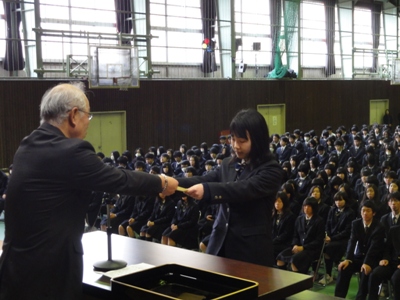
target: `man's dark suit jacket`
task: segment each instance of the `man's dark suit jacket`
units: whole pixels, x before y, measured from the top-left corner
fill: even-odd
[[[5,218],[5,237],[2,255],[0,259],[0,299],[79,299],[81,295],[83,268],[81,239],[84,229],[84,220],[90,199],[91,191],[100,191],[124,194],[157,194],[162,191],[159,176],[117,169],[106,165],[100,161],[90,143],[79,139],[66,138],[59,129],[45,122],[27,137],[23,139],[13,161],[13,175],[8,187],[6,208],[7,214]]]
[[[211,204],[220,203],[220,208],[214,224],[213,229],[207,249],[207,253],[257,264],[271,266],[274,262],[272,242],[271,214],[276,194],[279,189],[280,183],[283,176],[282,169],[275,159],[251,169],[248,164],[235,183],[237,173],[235,169],[235,162],[229,158],[225,158],[220,168],[203,176],[197,176],[190,178],[176,178],[182,187],[189,187],[197,183],[205,183],[205,193],[204,200],[208,200]]]

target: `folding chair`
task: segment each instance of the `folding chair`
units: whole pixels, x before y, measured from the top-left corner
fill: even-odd
[[[324,242],[322,246],[321,251],[319,257],[316,261],[316,265],[313,276],[313,281],[314,283],[318,281],[319,277],[319,270],[321,266],[322,262],[323,264],[324,272],[325,282],[327,278],[326,277],[327,273],[326,272],[326,266],[325,261],[324,250],[326,243]],[[324,284],[323,286],[325,286]]]

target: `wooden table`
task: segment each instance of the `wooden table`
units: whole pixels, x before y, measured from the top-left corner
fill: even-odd
[[[296,273],[220,257],[189,250],[164,245],[116,235],[112,234],[112,259],[126,261],[128,265],[141,263],[145,263],[157,266],[170,263],[174,263],[200,269],[217,272],[233,276],[255,281],[259,283],[259,298],[276,300],[285,298],[310,288],[313,286],[312,277],[305,275]],[[84,251],[84,273],[83,277],[84,291],[87,299],[95,299],[111,297],[109,281],[105,280],[103,276],[93,270],[93,264],[98,261],[107,260],[108,256],[107,249],[107,236],[105,232],[97,231],[95,232],[85,233],[82,240]]]

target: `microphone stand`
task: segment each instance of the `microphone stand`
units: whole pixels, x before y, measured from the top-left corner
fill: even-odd
[[[112,204],[112,200],[109,194],[105,194],[105,202],[107,206],[107,237],[108,255],[108,259],[109,260],[96,262],[93,266],[96,271],[105,271],[114,270],[122,268],[124,268],[127,264],[128,263],[122,260],[113,260],[112,257],[111,240],[112,228],[110,224],[110,207]]]

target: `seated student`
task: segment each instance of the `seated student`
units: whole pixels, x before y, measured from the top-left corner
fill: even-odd
[[[318,158],[314,157],[311,157],[309,161],[310,167],[309,175],[311,179],[314,179],[316,176],[319,170],[319,162]]]
[[[309,193],[309,197],[311,197],[315,198],[318,204],[318,210],[317,214],[321,217],[325,225],[330,209],[328,205],[324,203],[324,193],[323,188],[319,185],[313,185],[310,190]]]
[[[309,163],[306,163],[302,162],[298,167],[298,176],[295,180],[298,186],[297,192],[298,194],[300,203],[306,198],[309,192],[311,185],[312,178],[310,178],[309,174],[308,176],[310,168]]]
[[[360,272],[360,277],[359,288],[357,294],[356,299],[366,299],[368,291],[368,277],[373,269],[377,266],[383,250],[384,242],[384,229],[378,220],[374,218],[375,212],[375,204],[371,201],[365,201],[361,209],[361,219],[357,219],[352,222],[351,234],[347,246],[346,259],[339,264],[338,269],[339,271],[335,289],[335,296],[345,298],[347,294],[352,275],[356,272]]]
[[[171,164],[171,166],[173,170],[175,176],[181,173],[183,171],[181,171],[182,153],[179,151],[174,151],[173,156],[174,161]]]
[[[346,164],[348,160],[349,156],[348,150],[345,149],[343,140],[339,139],[337,139],[334,144],[335,148],[335,150],[331,152],[334,153],[338,158],[338,163],[337,167],[345,167]]]
[[[175,177],[177,178],[182,177],[186,176],[185,175],[186,170],[190,165],[189,161],[187,160],[182,160],[180,164],[180,168],[176,170],[180,172],[181,173],[176,173]]]
[[[306,274],[311,265],[314,260],[318,259],[324,241],[325,231],[323,220],[317,215],[318,205],[317,201],[312,197],[304,199],[303,206],[303,210],[304,214],[299,216],[296,220],[295,225],[295,229],[291,247],[287,248],[277,255],[277,266],[282,269],[286,269],[286,264],[290,262],[292,271]]]
[[[387,202],[386,200],[387,196],[389,193],[389,189],[392,182],[397,179],[397,175],[396,172],[392,171],[386,171],[384,175],[383,183],[379,185],[378,190],[379,190],[379,194],[381,198],[381,202],[385,203]]]
[[[151,167],[149,173],[150,174],[156,175],[160,174],[160,167],[157,165],[155,165]]]
[[[316,157],[319,161],[319,168],[321,169],[328,163],[329,155],[326,151],[324,146],[322,145],[318,145],[317,148],[317,153]]]
[[[192,155],[189,160],[190,168],[191,166],[193,170],[192,172],[194,176],[201,175],[202,175],[202,173],[200,167],[200,161],[198,156],[196,155]]]
[[[297,217],[299,214],[301,209],[301,205],[298,201],[297,192],[296,193],[297,183],[289,181],[285,182],[281,187],[281,191],[284,192],[289,200],[289,208],[292,213]]]
[[[347,180],[353,190],[358,179],[360,179],[360,174],[358,170],[357,172],[357,166],[355,162],[353,161],[349,161],[347,164]]]
[[[184,176],[188,178],[195,176],[197,176],[197,173],[195,168],[191,166],[190,166],[185,169],[185,173]]]
[[[342,179],[342,183],[346,183],[348,182],[347,177],[347,172],[345,168],[346,167],[340,167],[338,168],[337,168],[336,172],[336,176],[340,177]]]
[[[295,155],[291,155],[290,160],[289,160],[291,168],[290,167],[291,172],[290,179],[296,179],[298,176],[298,170],[299,162],[297,155],[293,154]],[[283,167],[283,162],[282,165]]]
[[[118,230],[118,234],[125,236],[127,233],[129,237],[135,238],[135,236],[139,236],[140,230],[146,223],[151,214],[154,207],[155,200],[153,196],[136,196],[135,201],[132,212],[129,218],[120,223]]]
[[[347,206],[352,209],[355,215],[356,216],[357,216],[358,208],[358,203],[357,201],[354,197],[355,193],[353,189],[350,187],[349,183],[344,183],[339,186],[339,191],[344,192],[347,194],[346,205]]]
[[[339,187],[343,182],[343,180],[339,177],[335,175],[331,179],[328,183],[328,187],[325,190],[325,196],[326,194],[325,203],[329,206],[330,206],[334,205],[333,196],[339,191]]]
[[[380,163],[381,165],[383,161],[388,161],[390,164],[392,170],[397,170],[399,165],[399,160],[395,153],[396,152],[394,148],[392,146],[388,146],[385,150],[384,154],[380,157]]]
[[[284,183],[290,179],[295,179],[295,177],[293,177],[293,173],[291,171],[291,165],[289,161],[286,161],[282,163],[282,168],[284,172],[284,175],[282,179],[282,183]],[[297,174],[296,175],[297,177]]]
[[[159,166],[158,165],[155,160],[155,154],[151,152],[147,152],[149,153],[146,153],[145,157],[146,165],[146,171],[149,172],[150,172],[151,167],[155,166]]]
[[[324,253],[326,268],[326,276],[319,281],[319,283],[325,285],[333,282],[332,271],[334,261],[335,262],[339,262],[346,250],[348,240],[350,236],[352,222],[355,218],[355,212],[348,206],[349,202],[348,196],[345,192],[339,191],[334,196],[334,200],[335,206],[330,209],[327,219],[326,226],[326,232]]]
[[[215,166],[215,162],[212,160],[207,160],[205,163],[205,170],[202,175],[203,176],[207,175],[209,173],[213,170]]]
[[[165,152],[166,153],[162,153],[159,157],[159,165],[163,165],[165,163],[169,163],[170,159],[169,155]]]
[[[286,193],[282,191],[279,191],[276,196],[272,217],[272,234],[274,253],[275,258],[282,251],[290,246],[292,241],[294,230],[294,226],[296,217],[290,210],[289,199]]]
[[[361,213],[362,211],[361,209],[366,201],[372,201],[374,204],[375,212],[374,216],[379,220],[383,215],[385,211],[386,207],[386,204],[384,205],[381,204],[377,186],[374,184],[368,184],[363,197],[361,201],[359,203],[359,209],[357,215],[359,217],[361,217]]]
[[[129,218],[130,214],[131,214],[133,209],[135,196],[127,195],[120,195],[116,194],[110,197],[115,200],[115,205],[109,204],[113,207],[110,210],[110,226],[112,229],[112,233],[118,233],[118,227],[125,219]],[[100,223],[101,230],[106,231],[107,227],[108,220],[106,216],[104,216]]]
[[[283,136],[280,140],[280,146],[277,150],[276,152],[277,154],[279,163],[281,164],[285,161],[289,161],[293,151],[292,148],[289,143],[289,139],[285,136]]]
[[[161,166],[161,170],[160,168],[161,173],[171,177],[174,176],[173,170],[170,163],[168,162],[164,162]]]
[[[167,245],[172,246],[176,246],[176,244],[180,244],[185,248],[190,248],[194,240],[197,247],[197,224],[199,217],[199,209],[197,204],[194,199],[184,195],[181,200],[178,201],[176,210],[173,218],[171,222],[171,226],[165,229],[162,235],[161,243]]]
[[[140,230],[140,239],[150,241],[154,239],[161,240],[161,237],[164,230],[170,226],[172,219],[175,213],[175,202],[171,198],[160,193],[157,197],[151,214],[147,221],[146,225],[142,226]]]
[[[216,157],[216,164],[215,169],[221,168],[220,167],[222,164],[222,162],[225,157],[223,154],[219,153]]]
[[[371,274],[369,280],[369,295],[368,300],[378,300],[379,296],[378,292],[379,290],[379,286],[382,282],[387,280],[391,280],[393,291],[394,299],[396,300],[400,299],[400,231],[400,226],[395,226],[390,228],[387,240],[385,244],[385,248],[382,260],[379,261],[379,266],[374,269]],[[396,201],[399,202],[400,198]]]
[[[202,211],[201,218],[198,222],[198,231],[199,239],[201,240],[205,237],[211,234],[213,225],[219,209],[220,205],[218,204],[210,204],[209,206],[208,204],[204,212],[201,209],[200,204],[199,207],[200,211]]]
[[[384,205],[388,206],[390,210],[390,212],[382,216],[380,219],[381,224],[384,226],[385,230],[386,238],[387,236],[389,231],[392,226],[395,226],[400,225],[400,219],[399,221],[400,213],[400,193],[397,189],[397,191],[392,192],[387,196],[388,200]]]
[[[365,190],[368,184],[367,181],[368,177],[372,174],[371,170],[365,167],[361,171],[361,176],[359,180],[357,180],[354,190],[355,192],[356,198],[360,203],[365,193]]]

